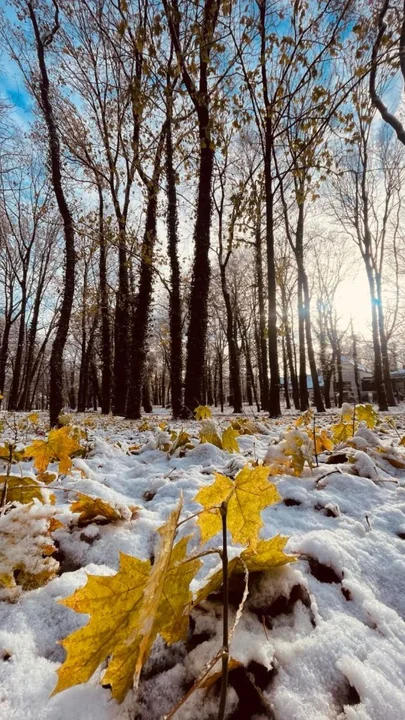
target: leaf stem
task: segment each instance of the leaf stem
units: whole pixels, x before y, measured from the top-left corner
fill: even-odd
[[[9,443],[9,452],[8,465],[1,498],[0,504],[0,508],[2,511],[6,504],[8,487],[8,482],[11,470],[13,450],[14,446],[12,443]]]
[[[222,657],[222,672],[220,700],[218,712],[218,720],[224,720],[225,714],[227,694],[228,676],[229,648],[228,618],[229,612],[229,597],[228,574],[227,532],[227,502],[223,502],[220,507],[221,518],[222,522],[222,535],[223,541],[222,558],[223,580],[223,634]]]
[[[316,467],[319,467],[318,456],[317,450],[316,435],[316,417],[314,413],[313,422],[313,433],[314,451],[316,463]]]

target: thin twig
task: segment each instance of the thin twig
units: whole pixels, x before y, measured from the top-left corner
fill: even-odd
[[[169,713],[164,716],[162,720],[171,720],[180,708],[194,692],[202,683],[210,671],[215,665],[221,657],[222,649],[203,667],[201,672],[191,688],[189,690],[178,702],[172,709]]]
[[[313,422],[313,433],[314,451],[316,463],[316,467],[319,467],[318,456],[317,450],[316,435],[316,417],[314,413]]]
[[[2,511],[6,504],[7,499],[8,483],[9,478],[11,470],[12,459],[13,449],[14,447],[12,443],[9,443],[9,453],[8,464],[5,478],[2,493],[0,504],[0,508]]]

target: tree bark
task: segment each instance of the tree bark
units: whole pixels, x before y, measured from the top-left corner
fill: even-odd
[[[101,413],[108,414],[111,409],[111,383],[112,379],[111,366],[111,338],[107,280],[107,245],[104,226],[104,199],[101,185],[98,182],[99,208],[99,273],[100,295],[101,333],[102,376],[101,381]]]
[[[166,141],[166,168],[167,190],[167,217],[168,249],[171,273],[170,282],[170,300],[169,313],[170,335],[170,372],[172,412],[174,418],[180,417],[182,409],[182,369],[183,365],[182,352],[182,328],[180,282],[180,270],[178,254],[178,223],[176,177],[173,162],[172,122],[169,114]]]
[[[63,222],[65,241],[65,277],[63,295],[59,321],[55,338],[53,343],[50,361],[50,426],[56,426],[63,406],[63,354],[68,334],[74,291],[75,261],[74,238],[74,229],[73,220],[66,199],[62,183],[60,146],[57,126],[50,97],[50,86],[45,57],[45,46],[49,44],[59,28],[58,9],[56,5],[54,24],[51,34],[47,33],[46,42],[42,39],[38,24],[33,2],[29,0],[28,9],[35,36],[36,47],[40,76],[39,80],[40,94],[40,105],[47,126],[51,168],[52,184],[60,214]]]
[[[154,166],[152,178],[147,181],[147,202],[145,228],[141,252],[141,264],[139,284],[132,321],[131,331],[132,347],[132,363],[128,386],[128,393],[126,411],[126,416],[131,419],[137,419],[141,418],[142,402],[142,391],[145,381],[145,370],[148,324],[152,294],[152,288],[153,270],[152,266],[155,246],[157,237],[157,201],[159,189],[159,180],[161,169],[161,157],[166,136],[167,124],[163,123],[154,160]]]

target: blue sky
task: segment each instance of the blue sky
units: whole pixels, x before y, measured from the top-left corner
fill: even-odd
[[[9,102],[13,108],[13,115],[17,123],[25,129],[27,129],[32,119],[32,100],[25,86],[24,79],[19,69],[17,64],[8,57],[7,52],[3,49],[0,53],[0,96]],[[4,16],[9,20],[14,21],[16,17],[15,9],[9,6],[3,8]]]

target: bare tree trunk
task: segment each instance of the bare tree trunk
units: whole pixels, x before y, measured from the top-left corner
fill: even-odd
[[[26,279],[24,278],[22,287],[21,310],[17,346],[14,362],[14,367],[8,403],[8,410],[16,411],[18,404],[18,399],[20,387],[20,379],[25,343],[26,324],[25,321],[27,300],[26,285]]]
[[[180,269],[178,255],[178,218],[177,207],[176,176],[173,164],[172,118],[169,116],[166,140],[166,167],[167,189],[167,216],[168,248],[171,272],[170,285],[170,305],[169,309],[170,329],[170,370],[172,413],[174,418],[180,417],[182,408],[182,369],[183,365],[182,352],[182,329],[180,283]]]
[[[63,406],[63,354],[68,334],[74,291],[75,261],[74,238],[74,229],[73,220],[66,199],[62,183],[60,146],[57,126],[50,97],[50,87],[45,58],[45,48],[52,40],[59,27],[58,6],[55,6],[54,24],[51,33],[47,30],[46,40],[42,39],[37,21],[33,1],[29,0],[28,7],[30,17],[34,32],[40,76],[39,80],[40,94],[40,105],[47,126],[50,157],[52,184],[59,211],[63,221],[65,241],[65,278],[60,316],[57,331],[53,344],[50,362],[50,426],[58,425],[58,418]]]
[[[131,332],[132,338],[132,363],[128,386],[128,393],[126,411],[126,417],[133,419],[141,418],[142,398],[142,390],[145,380],[145,368],[148,324],[152,294],[153,269],[152,265],[157,235],[157,201],[159,189],[159,180],[161,169],[161,157],[165,140],[167,126],[165,122],[161,130],[155,156],[152,179],[147,181],[147,203],[145,227],[141,253],[142,260],[141,264],[139,285],[132,322]]]
[[[101,321],[101,344],[102,368],[101,391],[101,413],[108,414],[111,409],[111,383],[112,379],[111,366],[111,337],[107,282],[107,246],[104,225],[104,200],[102,188],[98,181],[99,209],[99,247],[100,251],[99,260],[100,307]]]
[[[381,354],[383,377],[386,394],[387,402],[389,406],[395,406],[396,404],[391,380],[387,338],[384,323],[384,317],[381,281],[381,276],[376,273],[376,290],[378,302],[377,308],[378,314],[378,320]]]
[[[285,341],[283,336],[282,338],[282,343],[283,365],[283,369],[284,379],[283,379],[286,407],[288,409],[292,408],[291,407],[289,395],[288,381],[287,358],[286,354]]]
[[[307,275],[304,271],[304,278],[303,276],[304,285],[303,285],[305,305],[305,324],[307,345],[308,357],[313,385],[314,395],[314,401],[318,412],[325,412],[325,408],[323,403],[317,370],[313,346],[311,325],[310,306],[310,300]]]
[[[258,205],[255,224],[255,263],[257,287],[258,299],[259,321],[259,340],[258,349],[260,386],[261,406],[263,410],[269,411],[269,387],[266,332],[265,302],[264,295],[263,267],[262,252],[261,223],[261,207],[260,200],[258,200]]]

